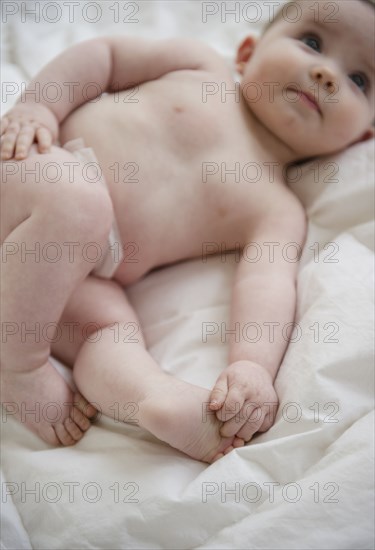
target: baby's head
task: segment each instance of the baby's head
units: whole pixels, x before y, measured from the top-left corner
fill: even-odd
[[[237,56],[237,67],[242,76],[241,88],[249,107],[256,118],[275,136],[301,158],[328,154],[342,150],[352,144],[374,136],[375,100],[374,48],[375,7],[371,0],[294,0],[283,7],[258,40],[248,36],[240,45]]]

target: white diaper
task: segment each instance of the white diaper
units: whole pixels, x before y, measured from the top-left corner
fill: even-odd
[[[91,272],[95,275],[105,278],[111,278],[117,269],[124,257],[123,250],[123,246],[119,234],[116,220],[114,217],[111,231],[108,238],[107,248],[104,252],[102,262]],[[106,187],[105,179],[102,175],[101,169],[93,149],[89,147],[85,147],[84,140],[80,138],[66,142],[63,148],[70,152],[76,157],[78,161],[85,165],[85,170],[88,176],[91,180],[97,182],[100,175],[99,182]],[[92,171],[92,176],[88,174]]]

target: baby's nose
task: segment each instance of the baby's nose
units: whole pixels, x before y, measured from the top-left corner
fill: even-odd
[[[312,78],[312,79],[320,84],[326,89],[333,92],[337,84],[337,79],[333,71],[327,67],[323,66],[316,66],[311,69],[310,73]]]

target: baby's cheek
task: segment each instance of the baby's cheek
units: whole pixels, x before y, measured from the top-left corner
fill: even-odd
[[[359,138],[362,133],[362,129],[364,131],[365,126],[359,118],[355,112],[348,112],[342,114],[339,119],[337,125],[334,126],[334,138],[337,142],[341,143],[343,147],[350,145],[354,141]]]
[[[270,64],[268,60],[263,60],[262,56],[257,56],[259,57],[252,59],[248,65],[245,75],[247,85],[258,85],[263,88],[268,83],[273,82],[277,80],[277,74],[275,74],[275,69],[278,67],[274,63]]]

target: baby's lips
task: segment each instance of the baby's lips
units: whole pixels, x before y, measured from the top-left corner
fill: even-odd
[[[306,102],[306,100],[312,104],[319,113],[322,116],[322,112],[319,103],[316,98],[315,95],[307,91],[306,92],[293,86],[291,86],[287,89],[296,93],[300,99],[303,96]]]

